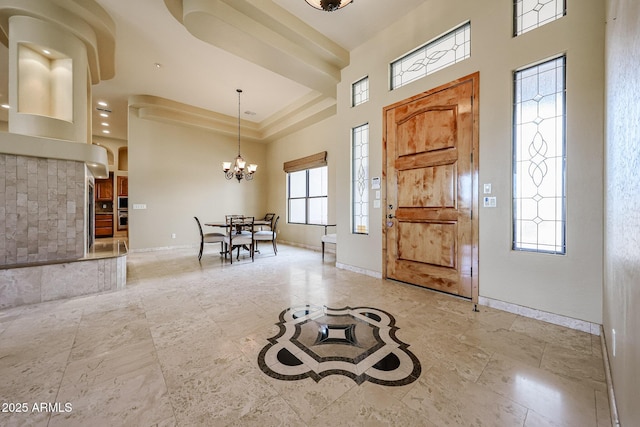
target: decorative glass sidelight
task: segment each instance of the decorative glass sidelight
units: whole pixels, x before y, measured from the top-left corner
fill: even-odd
[[[558,254],[566,254],[566,196],[565,192],[566,144],[565,62],[567,58],[563,56],[540,64],[517,71],[514,75],[513,176],[513,249]]]
[[[368,190],[369,170],[369,125],[365,124],[352,129],[352,232],[355,234],[368,234],[369,230],[369,194]]]

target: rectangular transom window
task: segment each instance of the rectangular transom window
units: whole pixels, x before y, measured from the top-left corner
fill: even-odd
[[[369,230],[369,194],[368,190],[369,170],[369,128],[367,123],[352,129],[352,233],[357,234],[368,234]]]
[[[517,36],[560,18],[566,15],[566,0],[514,0],[514,36]]]
[[[564,56],[514,72],[513,148],[513,250],[520,250],[561,254],[566,254],[566,205],[565,182],[566,150],[565,57]]]
[[[352,84],[352,106],[354,107],[361,104],[366,103],[369,99],[369,92],[368,77],[364,77],[364,78]]]
[[[391,63],[390,67],[391,83],[391,91],[432,73],[461,61],[470,57],[471,35],[471,23],[467,22],[455,28],[443,35],[420,47]]]

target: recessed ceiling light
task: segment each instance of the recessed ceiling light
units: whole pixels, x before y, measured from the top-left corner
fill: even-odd
[[[103,117],[108,117],[110,116],[106,113],[100,113],[100,116]]]
[[[108,134],[111,132],[108,130],[102,130],[103,133]]]
[[[103,101],[99,101],[98,104],[99,105],[105,107],[109,105],[107,103]]]
[[[0,105],[2,108],[9,109],[10,109],[10,105],[8,104],[2,104]]]
[[[109,123],[105,122],[102,122],[101,125],[106,127],[110,126]]]
[[[154,63],[155,68],[159,69],[160,68],[162,67],[162,64],[158,63]]]
[[[45,49],[43,49],[43,53],[49,55],[51,52],[49,50]]]

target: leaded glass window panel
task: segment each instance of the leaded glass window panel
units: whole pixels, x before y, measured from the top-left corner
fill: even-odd
[[[355,234],[368,234],[369,230],[369,194],[368,190],[369,170],[369,127],[367,123],[352,129],[352,232]]]
[[[411,52],[403,57],[391,63],[391,90],[396,89],[432,73],[461,61],[470,57],[471,35],[471,24],[468,22],[461,25],[442,36]]]
[[[514,36],[517,36],[560,18],[566,15],[566,0],[514,0]]]
[[[565,182],[566,148],[565,56],[518,71],[514,74],[513,203],[513,249],[558,254],[566,254],[566,205]]]
[[[366,102],[369,100],[369,90],[368,77],[364,77],[364,78],[352,84],[352,106],[356,106]]]

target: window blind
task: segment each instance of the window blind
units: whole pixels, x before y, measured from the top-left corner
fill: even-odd
[[[283,168],[286,173],[289,173],[307,169],[317,168],[318,167],[327,166],[327,153],[328,152],[324,151],[319,153],[293,160],[285,162]]]

